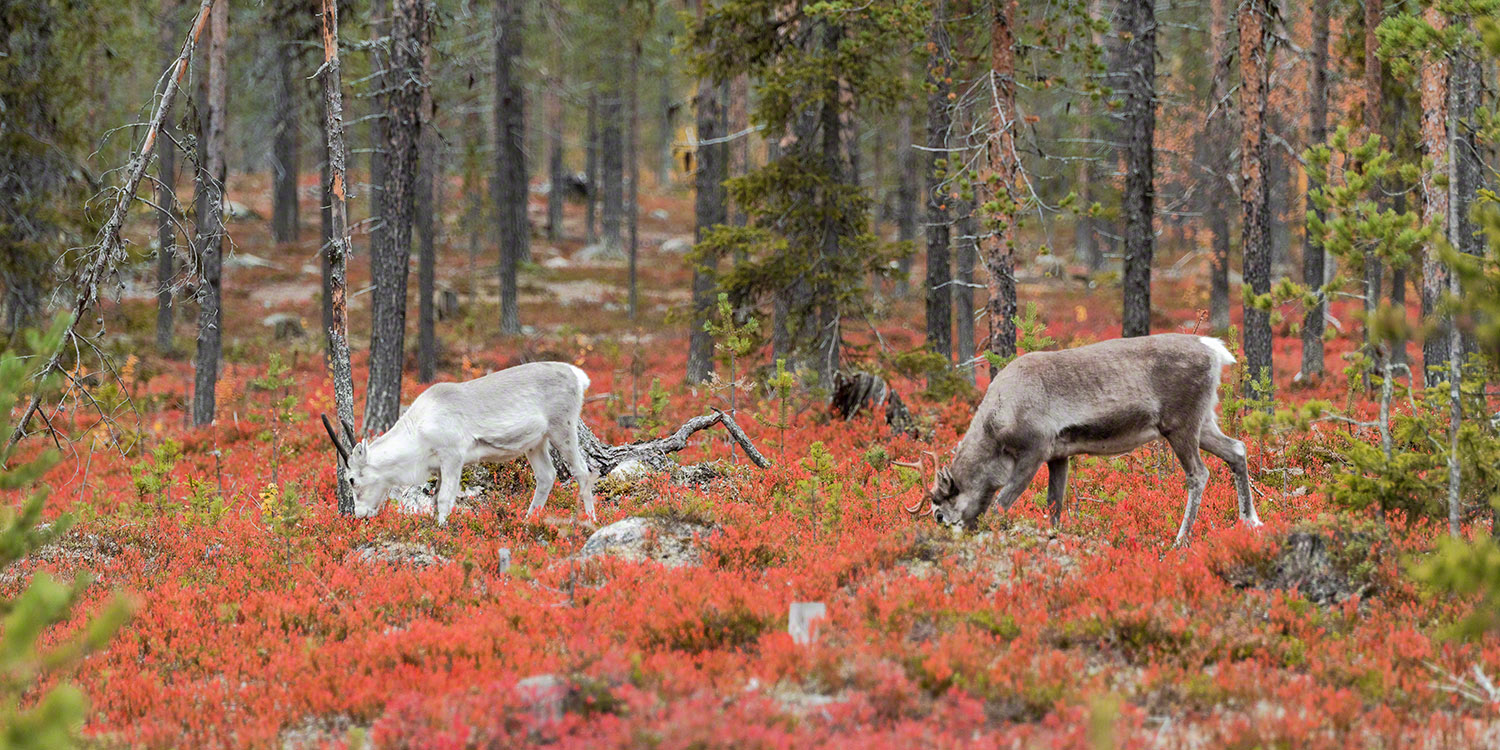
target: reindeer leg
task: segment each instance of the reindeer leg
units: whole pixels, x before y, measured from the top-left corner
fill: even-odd
[[[1208,481],[1209,473],[1199,451],[1200,447],[1197,433],[1177,433],[1166,437],[1183,468],[1187,477],[1188,497],[1183,520],[1173,547],[1182,546],[1188,538],[1197,516],[1203,493]]]
[[[555,483],[556,473],[547,451],[548,442],[545,438],[525,454],[534,473],[535,489],[532,501],[526,513],[526,517],[528,521],[540,515]]]
[[[1247,526],[1256,527],[1261,525],[1254,504],[1249,481],[1245,445],[1240,441],[1229,437],[1222,432],[1211,414],[1204,422],[1199,433],[1199,440],[1203,449],[1223,460],[1229,467],[1233,475],[1238,499],[1239,517]]]
[[[1010,479],[1001,489],[997,502],[1003,511],[1007,511],[1026,490],[1044,462],[1043,457],[1038,454],[1023,454],[1016,459]]]
[[[456,502],[456,498],[459,491],[463,464],[455,461],[446,463],[439,469],[440,479],[435,501],[436,522],[438,526],[444,526]]]
[[[570,422],[550,432],[552,442],[565,462],[569,471],[576,480],[587,517],[591,523],[598,523],[593,492],[593,487],[597,477],[582,454],[579,445],[576,426]]]
[[[1048,494],[1049,520],[1053,528],[1060,525],[1067,489],[1070,458],[1066,457],[1052,459],[1047,464],[1049,473]]]

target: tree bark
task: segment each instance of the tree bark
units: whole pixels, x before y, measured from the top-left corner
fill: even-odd
[[[926,335],[928,348],[947,358],[952,358],[952,305],[953,291],[950,253],[952,216],[944,184],[951,169],[946,166],[958,161],[945,152],[952,123],[948,95],[950,91],[948,61],[950,40],[946,28],[946,0],[935,0],[929,34],[929,56],[926,79],[928,87],[925,167],[927,171],[928,200],[926,215]]]
[[[176,146],[169,119],[163,122],[160,136],[156,142],[155,152],[158,164],[155,197],[158,219],[157,290],[156,345],[158,352],[169,356],[174,353],[173,335],[175,318],[173,285],[175,274],[175,258],[177,243],[176,204]],[[181,0],[162,0],[160,41],[163,53],[169,63],[177,59],[180,25],[177,20]]]
[[[587,115],[586,170],[588,189],[586,200],[586,244],[592,245],[598,242],[597,210],[600,187],[599,160],[599,137],[598,120],[599,98],[597,92],[591,92],[588,99]]]
[[[378,434],[392,427],[399,415],[403,370],[407,291],[418,147],[421,136],[420,103],[427,76],[423,64],[427,35],[426,1],[422,0],[393,0],[391,23],[391,58],[386,113],[388,135],[385,188],[381,196],[381,216],[386,227],[371,263],[373,284],[371,347],[364,424],[365,434]]]
[[[522,51],[523,0],[495,0],[494,13],[497,37],[495,60],[496,99],[495,112],[497,140],[494,186],[496,214],[500,242],[501,330],[502,334],[520,334],[517,276],[519,264],[529,256],[527,245],[529,238],[527,210],[528,193],[525,148],[524,92],[518,67]]]
[[[553,69],[549,71],[547,92],[545,98],[548,145],[548,165],[549,185],[546,232],[548,240],[554,242],[560,239],[563,227],[565,186],[567,175],[564,165],[564,103],[562,97],[562,44],[554,44]]]
[[[1124,190],[1122,200],[1125,223],[1123,287],[1123,337],[1149,335],[1151,327],[1151,268],[1154,246],[1154,162],[1156,25],[1153,0],[1126,0],[1121,4],[1118,19],[1122,36],[1129,35],[1123,42],[1122,56],[1125,96],[1122,114],[1126,129]]]
[[[1303,254],[1303,284],[1317,293],[1317,303],[1306,312],[1302,327],[1301,360],[1301,375],[1305,378],[1318,378],[1324,373],[1324,345],[1323,340],[1327,302],[1320,290],[1324,283],[1325,271],[1325,251],[1309,232],[1305,232]],[[1311,56],[1310,87],[1308,96],[1309,116],[1308,145],[1320,144],[1327,140],[1328,49],[1330,13],[1328,0],[1314,0]],[[1309,196],[1307,200],[1307,211],[1322,216]]]
[[[1264,295],[1270,292],[1270,275],[1269,190],[1266,178],[1266,157],[1265,119],[1269,65],[1264,24],[1267,19],[1266,0],[1249,0],[1241,6],[1238,19],[1241,78],[1240,94],[1242,121],[1240,173],[1242,220],[1242,246],[1246,282],[1255,295]],[[1246,359],[1245,382],[1247,397],[1269,399],[1272,393],[1261,391],[1262,383],[1269,383],[1272,375],[1272,346],[1269,311],[1257,308],[1249,298],[1244,303],[1244,347]]]
[[[296,62],[298,58],[291,43],[284,43],[273,46],[275,72],[272,76],[272,96],[275,113],[272,167],[273,200],[272,227],[273,239],[278,243],[296,242],[300,219],[298,201],[298,185],[300,150],[300,135],[297,113],[298,107]]]
[[[1423,61],[1420,76],[1421,128],[1423,149],[1433,168],[1421,177],[1423,224],[1436,227],[1440,235],[1424,250],[1422,262],[1421,310],[1424,321],[1437,324],[1435,330],[1424,339],[1422,369],[1425,383],[1430,386],[1442,381],[1449,363],[1448,329],[1452,324],[1445,315],[1434,320],[1434,312],[1442,296],[1448,289],[1450,271],[1436,254],[1440,243],[1449,238],[1449,173],[1448,59],[1440,52],[1433,52],[1434,57]],[[1446,15],[1434,6],[1430,6],[1423,12],[1426,22],[1441,33],[1447,27]]]
[[[721,98],[723,87],[711,78],[699,80],[695,103],[696,128],[695,169],[695,242],[701,242],[708,231],[716,226],[727,223],[727,204],[723,183],[726,176],[728,155],[727,144],[721,142],[725,122],[724,103]],[[714,306],[715,274],[718,263],[718,257],[706,257],[693,269],[693,312],[690,321],[687,379],[688,383],[699,383],[708,379],[714,370],[712,337],[703,328]]]
[[[611,89],[604,98],[601,108],[601,128],[600,163],[602,186],[601,238],[606,254],[619,258],[623,253],[622,225],[624,210],[624,160],[623,156],[624,104],[624,77],[614,65]]]
[[[198,291],[199,313],[192,416],[194,426],[208,425],[214,421],[216,408],[216,390],[222,346],[222,254],[224,231],[224,182],[227,176],[225,154],[228,20],[229,10],[226,3],[216,3],[210,15],[204,111],[206,115],[202,140],[199,212],[198,258],[200,282]]]
[[[913,145],[916,141],[913,131],[915,99],[909,99],[901,104],[896,147],[898,156],[897,163],[896,218],[898,242],[911,244],[916,240],[918,219],[919,173],[917,152]],[[897,297],[905,297],[909,291],[913,254],[906,254],[899,263],[900,274],[895,286]]]
[[[353,385],[348,342],[346,292],[346,260],[350,250],[348,231],[346,186],[347,181],[341,82],[341,59],[339,54],[337,0],[321,0],[321,25],[324,50],[324,63],[322,67],[325,156],[329,178],[326,188],[328,197],[329,239],[324,252],[329,261],[329,282],[326,287],[330,316],[326,332],[337,414],[341,424],[354,425]],[[338,510],[347,516],[353,512],[353,496],[348,484],[347,471],[342,462],[337,462],[336,490]]]
[[[1376,31],[1380,25],[1382,14],[1382,0],[1364,0],[1365,38],[1364,94],[1365,98],[1364,122],[1367,134],[1381,134],[1382,80],[1382,64],[1378,56],[1379,43]],[[1372,254],[1366,254],[1363,259],[1364,293],[1364,307],[1367,320],[1372,320],[1378,305],[1383,284],[1383,270],[1381,260]],[[1367,323],[1364,327],[1365,349],[1371,360],[1371,369],[1365,375],[1365,387],[1369,388],[1369,373],[1380,372],[1380,351],[1373,339],[1373,328]],[[1372,189],[1372,199],[1378,206],[1385,203],[1380,186],[1376,185]]]
[[[628,318],[633,321],[638,317],[638,291],[637,270],[639,239],[639,180],[640,176],[638,148],[639,136],[639,69],[641,50],[639,42],[634,42],[630,60],[628,103],[628,123],[626,165],[628,172],[627,218],[628,252]]]
[[[991,22],[991,82],[993,89],[993,102],[989,112],[989,129],[986,152],[988,174],[982,182],[987,226],[980,243],[983,260],[989,275],[989,296],[987,304],[989,331],[989,349],[1003,358],[1016,355],[1015,315],[1017,304],[1014,271],[1015,227],[1019,202],[1015,194],[1020,167],[1015,146],[1015,54],[1012,24],[1018,6],[1016,0],[994,0]]]
[[[416,226],[420,249],[418,294],[419,300],[417,363],[420,383],[428,383],[435,380],[438,348],[435,327],[434,295],[435,291],[435,238],[434,193],[438,169],[438,138],[432,124],[435,113],[435,105],[430,85],[422,90],[420,108],[421,131],[418,149],[418,171],[414,203]],[[424,68],[430,70],[431,62],[431,46],[424,49]]]
[[[1205,191],[1207,220],[1211,236],[1210,289],[1210,328],[1217,333],[1227,332],[1231,324],[1229,271],[1231,263],[1230,210],[1233,194],[1229,187],[1229,175],[1233,168],[1231,158],[1233,138],[1231,88],[1233,54],[1230,39],[1228,0],[1212,0],[1210,33],[1213,62],[1211,85],[1210,119],[1207,125],[1209,162],[1213,172],[1210,185]]]

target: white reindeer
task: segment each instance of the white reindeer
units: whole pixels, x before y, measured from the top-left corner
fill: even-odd
[[[548,453],[548,444],[557,449],[577,483],[589,521],[597,522],[593,493],[595,477],[578,447],[577,425],[589,378],[583,370],[567,363],[539,362],[509,368],[463,383],[436,383],[418,396],[390,430],[372,439],[356,442],[351,424],[343,424],[347,445],[340,438],[325,414],[322,419],[341,461],[345,462],[354,496],[354,516],[365,519],[378,513],[394,488],[425,483],[435,470],[441,476],[435,500],[437,524],[444,525],[455,504],[464,465],[479,462],[502,462],[525,456],[535,474],[535,491],[526,515],[528,521],[542,511],[557,475]]]

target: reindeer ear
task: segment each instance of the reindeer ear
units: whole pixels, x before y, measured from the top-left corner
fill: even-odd
[[[946,469],[937,471],[933,491],[934,496],[945,498],[952,494],[953,481],[950,472]]]

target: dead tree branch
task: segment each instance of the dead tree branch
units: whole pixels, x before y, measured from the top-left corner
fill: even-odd
[[[69,324],[63,337],[35,378],[37,385],[7,444],[11,447],[24,436],[28,425],[40,407],[43,396],[42,383],[61,370],[68,342],[78,336],[76,330],[85,313],[97,303],[101,284],[127,257],[121,231],[153,153],[154,146],[164,122],[181,87],[191,56],[206,25],[214,0],[201,0],[200,8],[177,59],[165,74],[156,108],[142,143],[127,164],[125,180],[115,192],[115,205],[75,280],[76,297]],[[48,421],[47,430],[54,429]]]
[[[730,414],[716,409],[713,414],[698,416],[687,421],[669,436],[618,446],[608,445],[599,440],[582,420],[577,423],[580,448],[591,467],[601,476],[607,475],[614,469],[627,461],[636,460],[656,471],[670,471],[676,463],[667,458],[667,454],[684,450],[688,444],[688,438],[695,433],[721,423],[731,436],[753,463],[762,468],[769,468],[773,464],[756,447]],[[552,451],[552,460],[560,480],[571,476],[555,451]]]

